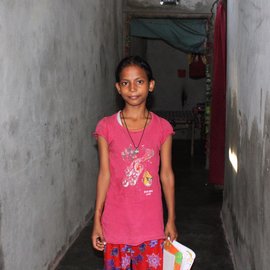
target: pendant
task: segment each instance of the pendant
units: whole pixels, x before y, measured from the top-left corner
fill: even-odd
[[[137,147],[134,151],[135,154],[138,154],[139,153],[139,149]]]

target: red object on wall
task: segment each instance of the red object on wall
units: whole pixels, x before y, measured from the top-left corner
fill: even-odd
[[[211,113],[210,142],[209,165],[209,183],[217,185],[224,185],[225,147],[225,136],[226,102],[226,13],[224,5],[222,1],[219,1],[217,8],[215,24],[214,35],[214,51],[213,74],[213,83],[212,94]]]
[[[186,70],[184,69],[178,69],[177,71],[178,77],[183,78],[187,77],[186,76]]]
[[[198,54],[194,54],[193,56],[192,54],[192,61],[189,65],[189,77],[193,79],[200,79],[205,77],[206,75],[206,66],[204,62],[202,60],[202,56]]]

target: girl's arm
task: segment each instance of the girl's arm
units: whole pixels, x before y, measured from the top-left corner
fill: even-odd
[[[165,234],[167,238],[169,237],[171,241],[175,240],[178,236],[177,231],[175,224],[175,197],[174,178],[174,174],[172,169],[171,160],[172,138],[170,135],[162,145],[161,148],[161,165],[160,176],[163,190],[167,206],[168,215],[168,219],[167,223],[165,227]]]
[[[107,192],[109,185],[110,181],[109,158],[109,154],[107,141],[103,137],[99,136],[98,138],[99,160],[100,164],[99,165],[99,172],[97,181],[96,198],[96,204],[95,208],[94,221],[92,235],[92,243],[94,248],[101,251],[104,250],[104,246],[105,240],[103,234],[101,222],[101,218],[103,210]]]

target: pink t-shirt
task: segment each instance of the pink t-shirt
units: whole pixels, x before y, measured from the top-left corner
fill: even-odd
[[[135,153],[133,144],[126,129],[119,120],[119,112],[111,116],[105,117],[97,124],[95,136],[101,136],[105,138],[109,147],[110,173],[110,183],[106,198],[102,219],[103,232],[106,242],[114,244],[121,244],[138,245],[145,241],[164,238],[163,210],[162,205],[162,194],[159,176],[160,154],[159,154],[161,146],[169,135],[173,134],[173,130],[168,121],[151,112],[151,121],[146,127],[139,148],[139,153]],[[129,131],[136,146],[142,136],[142,131]]]

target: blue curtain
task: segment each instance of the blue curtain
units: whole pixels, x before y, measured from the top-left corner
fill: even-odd
[[[172,46],[181,50],[188,53],[205,53],[205,44],[207,37],[207,28],[206,30],[207,20],[205,19],[131,19],[130,35],[133,36],[156,39],[161,39],[163,40]]]

